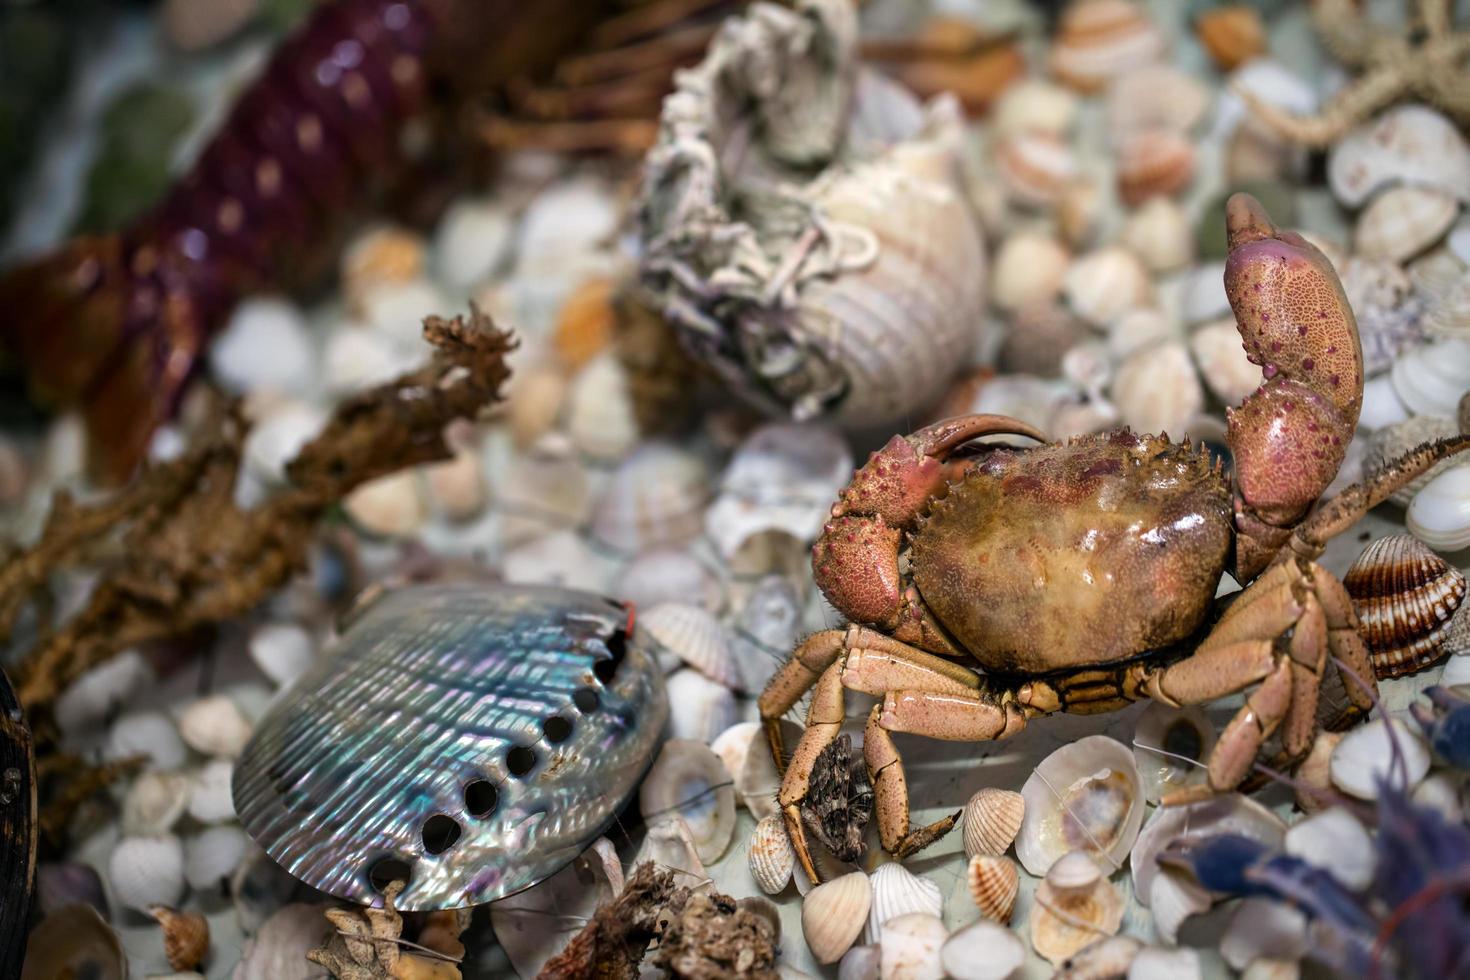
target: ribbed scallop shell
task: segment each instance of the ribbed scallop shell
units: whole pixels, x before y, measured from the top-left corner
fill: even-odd
[[[1376,196],[1359,216],[1354,233],[1354,251],[1363,256],[1401,263],[1425,250],[1442,238],[1459,215],[1459,201],[1452,195],[1444,191],[1426,187],[1398,186],[1389,189]]]
[[[704,511],[710,496],[708,469],[702,461],[691,453],[667,443],[646,442],[618,466],[596,504],[591,519],[591,535],[601,544],[622,552],[635,553],[655,546],[681,544],[694,539],[702,531]]]
[[[791,879],[795,862],[795,854],[782,816],[777,814],[762,818],[757,824],[748,844],[748,862],[752,877],[765,894],[776,895],[785,889]]]
[[[970,892],[982,916],[1002,924],[1008,924],[1013,913],[1019,886],[1019,874],[1016,864],[1007,857],[990,854],[977,854],[971,858],[967,870],[967,879]]]
[[[880,865],[871,875],[872,901],[867,924],[866,941],[877,942],[881,936],[882,926],[892,918],[911,913],[923,913],[942,916],[943,896],[940,887],[928,878],[914,875],[896,861]]]
[[[1138,5],[1128,0],[1074,0],[1063,13],[1050,53],[1050,69],[1056,77],[1082,92],[1096,92],[1117,76],[1140,65],[1157,60],[1166,49],[1166,37]]]
[[[650,637],[663,648],[719,684],[733,689],[739,686],[740,675],[724,628],[715,616],[699,606],[676,602],[664,602],[642,613],[641,622]]]
[[[866,923],[871,904],[872,889],[867,875],[860,871],[847,874],[812,888],[803,899],[801,918],[803,934],[809,949],[820,964],[836,963],[854,943]]]
[[[1019,792],[988,787],[975,792],[964,808],[962,821],[964,845],[967,856],[1004,854],[1014,841],[1023,821],[1025,810],[1025,800]]]
[[[1135,206],[1152,197],[1172,195],[1186,187],[1193,179],[1195,171],[1195,151],[1193,142],[1181,134],[1161,127],[1138,131],[1124,138],[1117,149],[1117,175],[1119,195],[1126,205]]]

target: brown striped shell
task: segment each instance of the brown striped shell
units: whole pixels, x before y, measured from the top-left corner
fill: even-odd
[[[1013,913],[1019,886],[1019,873],[1015,862],[1004,856],[981,853],[972,857],[967,869],[967,879],[971,895],[982,916],[1003,925],[1008,924]]]
[[[1439,662],[1452,652],[1447,643],[1450,621],[1467,594],[1466,577],[1419,540],[1405,533],[1376,540],[1359,556],[1343,579],[1360,622],[1359,631],[1369,648],[1376,675],[1381,678],[1411,674]]]

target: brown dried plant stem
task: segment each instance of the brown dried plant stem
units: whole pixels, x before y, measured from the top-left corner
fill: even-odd
[[[94,564],[102,574],[83,609],[58,629],[42,636],[21,662],[16,673],[18,698],[29,712],[46,707],[78,676],[126,648],[185,634],[248,612],[305,566],[314,524],[356,486],[390,472],[452,457],[442,433],[456,419],[473,418],[498,398],[509,372],[504,359],[514,342],[477,308],[469,318],[426,318],[423,335],[436,351],[429,365],[342,402],[325,428],[287,467],[288,486],[254,509],[238,508],[232,500],[246,428],[236,417],[227,418],[214,436],[176,461],[153,467],[119,495],[95,505],[78,505],[60,494],[38,543],[0,568],[0,635],[8,634],[20,609],[42,589],[53,570]]]

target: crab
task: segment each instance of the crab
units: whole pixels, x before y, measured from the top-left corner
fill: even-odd
[[[1271,761],[1288,767],[1307,753],[1321,725],[1339,727],[1373,706],[1373,670],[1345,587],[1316,562],[1327,541],[1428,466],[1470,446],[1467,436],[1423,445],[1313,510],[1337,473],[1360,414],[1363,360],[1352,311],[1330,262],[1300,235],[1276,228],[1256,199],[1238,193],[1227,202],[1227,291],[1248,356],[1263,369],[1263,384],[1227,417],[1233,475],[1202,447],[1120,429],[1053,444],[1026,423],[997,415],[951,418],[890,441],[867,461],[840,495],[811,553],[816,584],[851,626],[816,633],[801,643],[760,695],[759,709],[773,755],[784,773],[777,800],[803,871],[819,881],[800,815],[816,757],[840,734],[847,690],[878,697],[866,721],[863,748],[882,848],[901,860],[947,834],[959,814],[915,829],[895,731],[959,742],[1011,737],[1035,717],[1056,712],[1100,713],[1146,698],[1178,708],[1248,691],[1207,760],[1208,780],[1165,801],[1176,804],[1241,785],[1274,734],[1280,739]],[[810,690],[807,727],[786,765],[779,720]],[[1345,696],[1319,714],[1319,689],[1328,671],[1339,671]],[[1040,446],[979,444],[977,437],[1001,433],[1029,437]],[[1244,588],[1217,601],[1225,572]]]

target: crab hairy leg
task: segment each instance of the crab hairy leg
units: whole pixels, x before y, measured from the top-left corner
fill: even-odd
[[[1247,582],[1261,572],[1338,472],[1358,419],[1362,401],[1363,365],[1355,318],[1330,260],[1298,234],[1276,228],[1258,201],[1246,194],[1234,194],[1226,204],[1229,253],[1225,275],[1226,290],[1248,358],[1263,368],[1264,382],[1238,408],[1229,410],[1227,439],[1235,461],[1236,578]]]
[[[808,793],[813,767],[822,750],[838,737],[845,715],[845,706],[841,682],[841,664],[833,663],[822,674],[814,688],[805,729],[786,770],[778,794],[778,800],[797,859],[810,881],[818,884],[821,880],[812,858],[800,812],[800,805]]]
[[[849,627],[848,631],[826,630],[812,635],[798,647],[787,661],[768,681],[758,700],[758,710],[778,772],[785,774],[786,759],[780,723],[781,718],[797,704],[849,645],[861,642],[861,627]]]
[[[959,468],[947,459],[956,448],[973,439],[988,434],[1019,434],[1044,442],[1046,435],[1018,420],[998,415],[969,415],[941,421],[907,436],[895,436],[859,469],[832,508],[831,517],[813,548],[814,581],[834,607],[851,620],[889,631],[899,640],[942,653],[956,652],[913,588],[907,586],[900,575],[899,558],[905,532],[913,530],[933,498],[941,496]]]

